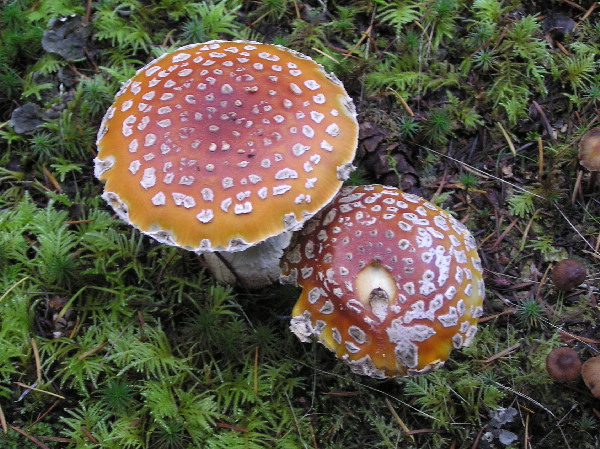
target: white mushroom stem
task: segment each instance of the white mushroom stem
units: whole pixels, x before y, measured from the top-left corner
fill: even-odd
[[[378,264],[368,264],[357,276],[355,284],[357,292],[358,298],[364,305],[368,305],[372,294],[372,291],[376,289],[380,289],[384,291],[388,298],[392,298],[396,296],[396,285],[393,277],[384,267]]]
[[[219,283],[226,284],[244,286],[251,289],[256,289],[271,285],[279,280],[280,274],[279,264],[285,248],[289,245],[292,232],[283,232],[243,251],[233,252],[221,252],[220,256],[228,262],[229,268],[216,253],[204,253],[203,256],[208,267],[214,277]]]
[[[396,285],[392,276],[384,267],[379,264],[368,264],[357,276],[355,284],[357,296],[360,302],[364,305],[371,308],[372,312],[383,322],[387,316],[390,298],[396,298]]]

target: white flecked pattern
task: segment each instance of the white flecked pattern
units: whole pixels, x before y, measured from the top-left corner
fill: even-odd
[[[336,198],[307,224],[282,259],[282,280],[301,285],[304,290],[293,311],[292,331],[306,341],[317,320],[325,323],[314,335],[340,358],[349,362],[354,371],[376,377],[421,374],[442,366],[452,349],[468,345],[475,335],[477,320],[481,316],[484,293],[481,264],[474,239],[465,226],[449,214],[423,199],[391,187],[375,185],[344,188]],[[298,330],[295,325],[300,315],[302,327]]]
[[[306,56],[283,47],[249,42],[212,41],[205,43],[188,45],[158,58],[139,70],[133,78],[125,83],[102,121],[97,142],[96,175],[106,183],[105,198],[123,219],[162,241],[197,251],[240,250],[281,232],[295,229],[330,201],[351,171],[358,131],[354,107],[338,79]]]

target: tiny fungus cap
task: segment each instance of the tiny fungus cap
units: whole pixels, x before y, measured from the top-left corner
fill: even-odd
[[[475,334],[477,321],[482,314],[484,287],[481,264],[474,239],[466,228],[449,214],[423,199],[392,187],[374,185],[344,188],[337,197],[301,230],[282,258],[282,281],[301,285],[303,290],[292,314],[291,329],[303,342],[314,336],[341,359],[347,361],[354,372],[378,378],[426,373],[443,365],[453,348],[469,345]]]
[[[563,259],[557,263],[552,272],[552,279],[556,288],[562,291],[568,291],[578,286],[585,281],[587,274],[586,270],[582,263],[573,259]]]
[[[600,356],[596,356],[589,359],[584,362],[582,366],[582,377],[586,385],[591,392],[594,397],[600,399]]]
[[[597,126],[588,131],[582,138],[579,145],[579,161],[582,166],[591,171],[600,171],[600,126]]]
[[[199,252],[241,250],[287,230],[294,230],[331,200],[351,171],[357,142],[358,128],[353,104],[339,80],[308,57],[284,47],[243,41],[213,41],[185,46],[165,54],[142,68],[122,87],[105,116],[98,133],[95,175],[105,183],[104,197],[121,218],[160,241]]]
[[[561,348],[556,348],[549,352],[546,359],[546,368],[549,375],[555,380],[561,382],[567,382],[575,380],[580,376],[582,364],[578,354],[574,349],[567,347],[559,347]]]

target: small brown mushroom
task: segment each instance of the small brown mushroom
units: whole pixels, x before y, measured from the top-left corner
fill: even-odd
[[[597,126],[588,131],[582,138],[579,145],[579,161],[582,166],[591,171],[600,171],[600,126]]]
[[[594,397],[600,399],[600,356],[596,356],[587,360],[582,366],[582,375],[584,382]]]
[[[587,275],[585,267],[578,261],[571,259],[564,259],[557,263],[552,272],[552,279],[557,289],[563,291],[568,291],[578,286],[585,280]]]
[[[574,349],[567,347],[554,348],[547,356],[546,361],[546,368],[549,375],[555,380],[559,382],[568,382],[576,380],[580,375],[582,364],[578,354]]]

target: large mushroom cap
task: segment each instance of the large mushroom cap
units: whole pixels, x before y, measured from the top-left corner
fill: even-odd
[[[304,342],[314,335],[340,358],[347,361],[355,372],[380,378],[424,373],[442,366],[452,349],[468,345],[475,334],[477,321],[481,315],[484,290],[481,265],[474,240],[466,228],[449,214],[423,199],[391,187],[375,185],[344,188],[335,199],[306,225],[282,259],[283,281],[300,284],[304,289],[293,311],[291,329]]]
[[[98,153],[95,163],[95,175],[106,183],[104,197],[122,218],[158,240],[199,252],[244,249],[286,230],[294,230],[332,199],[349,173],[356,147],[358,129],[353,104],[339,81],[308,57],[283,47],[243,41],[213,41],[184,47],[163,55],[142,68],[122,87],[103,120],[97,139]]]

